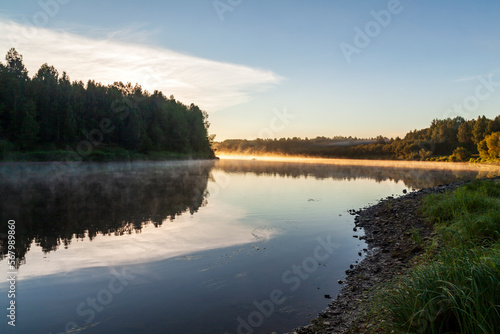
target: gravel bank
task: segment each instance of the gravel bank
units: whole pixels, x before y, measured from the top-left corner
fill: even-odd
[[[418,234],[423,241],[428,240],[432,237],[433,229],[419,214],[419,209],[423,196],[432,193],[440,193],[454,189],[467,182],[458,182],[413,192],[397,198],[388,197],[377,204],[351,213],[356,215],[355,220],[355,231],[359,228],[364,228],[364,235],[359,239],[365,239],[368,245],[365,251],[366,257],[358,264],[353,264],[346,272],[346,279],[342,282],[343,286],[339,294],[319,316],[308,326],[295,329],[293,333],[298,334],[355,333],[364,333],[368,324],[365,318],[370,299],[373,297],[379,284],[386,282],[399,275],[410,266],[415,256],[421,254],[424,250],[414,236],[418,229]]]

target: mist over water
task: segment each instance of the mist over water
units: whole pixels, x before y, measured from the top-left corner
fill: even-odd
[[[361,259],[358,254],[366,245],[353,235],[353,219],[346,210],[357,209],[386,196],[402,194],[403,189],[413,190],[461,180],[498,176],[497,167],[419,168],[408,166],[330,162],[312,163],[307,161],[220,160],[216,161],[141,162],[127,163],[85,163],[57,176],[51,163],[0,163],[0,217],[3,222],[16,220],[16,254],[19,270],[19,309],[31,322],[18,322],[20,333],[60,333],[70,320],[81,326],[88,325],[77,309],[89,297],[96,296],[118,272],[124,270],[134,277],[126,288],[96,314],[93,322],[103,321],[87,331],[93,333],[123,332],[128,333],[236,333],[239,318],[248,321],[248,315],[256,310],[255,302],[268,300],[272,291],[279,289],[286,298],[254,332],[258,333],[290,331],[293,327],[305,324],[327,305],[325,294],[333,296],[340,290],[337,283],[351,263]],[[304,280],[289,271],[295,265],[307,264],[318,245],[318,239],[328,237],[336,246],[332,255],[315,264]],[[7,273],[6,248],[2,246],[0,268]],[[1,224],[0,236],[5,246],[7,238],[7,224]],[[0,286],[0,300],[5,299],[7,286],[4,281]]]
[[[73,238],[77,239],[88,238],[92,240],[97,234],[118,236],[140,231],[144,226],[150,223],[158,227],[166,221],[173,221],[176,217],[185,212],[193,214],[206,203],[206,189],[213,162],[199,162],[181,163],[169,162],[167,163],[130,163],[84,164],[80,167],[68,169],[68,172],[58,177],[54,173],[53,165],[49,163],[5,164],[0,168],[1,191],[0,218],[4,221],[11,219],[18,221],[18,256],[22,259],[34,240],[44,253],[55,250],[60,246],[69,247]]]
[[[451,163],[440,163],[397,161],[350,160],[346,159],[318,159],[290,158],[276,159],[276,157],[268,157],[268,159],[259,160],[242,159],[244,160],[222,159],[215,165],[215,169],[220,169],[228,173],[252,173],[256,175],[270,175],[296,178],[301,177],[312,177],[318,179],[348,180],[369,179],[379,182],[386,181],[402,182],[409,188],[415,190],[458,181],[494,177],[500,175],[500,168],[493,166],[475,165]]]

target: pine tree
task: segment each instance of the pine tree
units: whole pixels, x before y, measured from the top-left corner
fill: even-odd
[[[23,63],[23,57],[13,48],[11,48],[8,52],[6,56],[7,66],[8,71],[18,78],[27,79],[28,77],[28,72]]]

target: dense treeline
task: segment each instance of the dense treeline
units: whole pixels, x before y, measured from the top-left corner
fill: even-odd
[[[171,95],[169,99],[157,90],[152,95],[138,85],[124,84],[119,82],[106,86],[91,80],[85,85],[80,81],[71,82],[66,73],[60,75],[54,67],[44,64],[31,79],[21,57],[15,49],[10,49],[6,56],[6,65],[0,63],[0,159],[4,158],[12,151],[52,151],[56,150],[73,151],[81,155],[88,155],[91,150],[94,157],[97,153],[122,151],[149,154],[157,152],[166,152],[210,158],[214,157],[207,131],[209,126],[206,113],[193,104],[187,106],[175,100]]]
[[[273,139],[239,140],[226,140],[215,145],[219,153],[301,155],[323,157],[348,158],[383,159],[412,160],[468,161],[475,156],[472,161],[483,162],[500,160],[500,115],[492,120],[483,116],[473,120],[466,120],[460,116],[453,119],[434,120],[428,128],[411,131],[403,138],[385,138],[381,136],[370,140],[363,139],[338,137],[332,138],[318,137],[314,139],[289,138]]]

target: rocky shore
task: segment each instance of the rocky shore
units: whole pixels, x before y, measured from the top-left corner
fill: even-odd
[[[365,333],[371,325],[366,316],[370,305],[370,299],[377,293],[377,287],[399,275],[412,264],[416,256],[424,251],[423,244],[432,238],[433,228],[419,215],[419,209],[423,196],[432,193],[440,193],[454,189],[467,182],[459,182],[413,192],[397,198],[389,197],[382,200],[378,204],[350,213],[355,215],[355,231],[362,227],[364,234],[360,239],[365,239],[368,245],[367,249],[364,249],[365,257],[359,264],[352,264],[346,272],[346,277],[343,281],[339,281],[343,286],[339,294],[329,305],[310,325],[296,329],[290,334]]]

